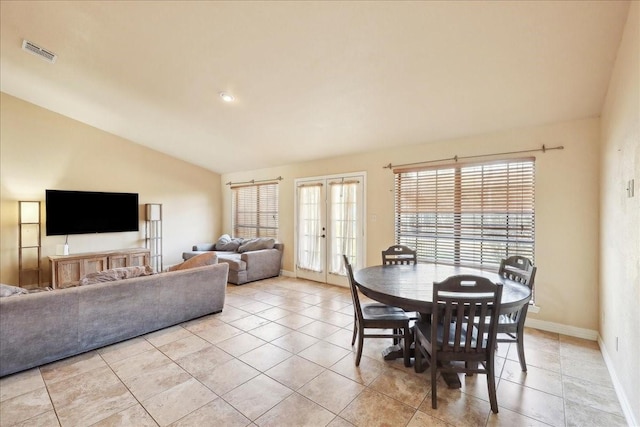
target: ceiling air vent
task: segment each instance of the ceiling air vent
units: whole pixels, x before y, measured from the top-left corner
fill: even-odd
[[[56,59],[57,59],[57,55],[52,52],[40,47],[33,43],[27,40],[23,40],[22,48],[23,50],[38,56],[50,63],[55,63]]]

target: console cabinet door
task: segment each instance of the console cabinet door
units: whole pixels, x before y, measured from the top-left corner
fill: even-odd
[[[53,287],[64,287],[69,284],[78,281],[87,274],[95,272],[102,271],[107,269],[108,261],[106,256],[98,256],[79,259],[62,260],[54,262],[52,265],[53,272],[55,276],[55,280],[52,284]]]
[[[130,254],[130,266],[142,266],[149,265],[150,259],[150,253],[147,251],[143,252],[135,253]]]
[[[90,273],[92,273],[106,270],[108,267],[108,260],[107,256],[95,256],[97,257],[85,258],[81,260],[83,269],[81,270],[82,277]],[[80,278],[76,279],[79,280]]]
[[[109,261],[109,268],[114,268],[125,267],[129,266],[129,264],[128,260],[129,256],[126,254],[121,254],[117,255],[110,255],[108,259]]]
[[[82,265],[81,260],[70,260],[68,261],[61,261],[57,262],[53,268],[55,273],[55,281],[52,285],[54,288],[59,286],[63,286],[68,283],[71,282],[79,281],[81,277],[82,273]]]

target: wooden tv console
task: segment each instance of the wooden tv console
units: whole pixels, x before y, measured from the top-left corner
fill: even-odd
[[[67,255],[49,256],[51,271],[51,288],[57,288],[64,287],[78,281],[87,274],[112,268],[149,265],[150,259],[150,250],[143,248],[134,248],[132,249],[127,249],[104,252],[90,252]]]

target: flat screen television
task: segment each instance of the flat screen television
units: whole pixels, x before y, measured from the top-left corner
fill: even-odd
[[[139,231],[139,216],[138,193],[132,193],[94,192],[82,191],[46,190],[46,236],[57,235],[121,232]]]

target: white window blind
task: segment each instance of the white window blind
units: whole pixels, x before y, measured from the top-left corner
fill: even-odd
[[[502,258],[518,254],[534,260],[535,215],[534,208],[535,166],[534,159],[519,159],[498,162],[468,165],[455,165],[407,170],[395,170],[395,224],[396,242],[416,249],[420,261],[434,262],[467,266],[497,268]]]
[[[278,238],[278,183],[270,183],[268,184],[261,184],[232,187],[233,225],[233,229],[234,237],[248,238],[263,237],[267,237]]]

